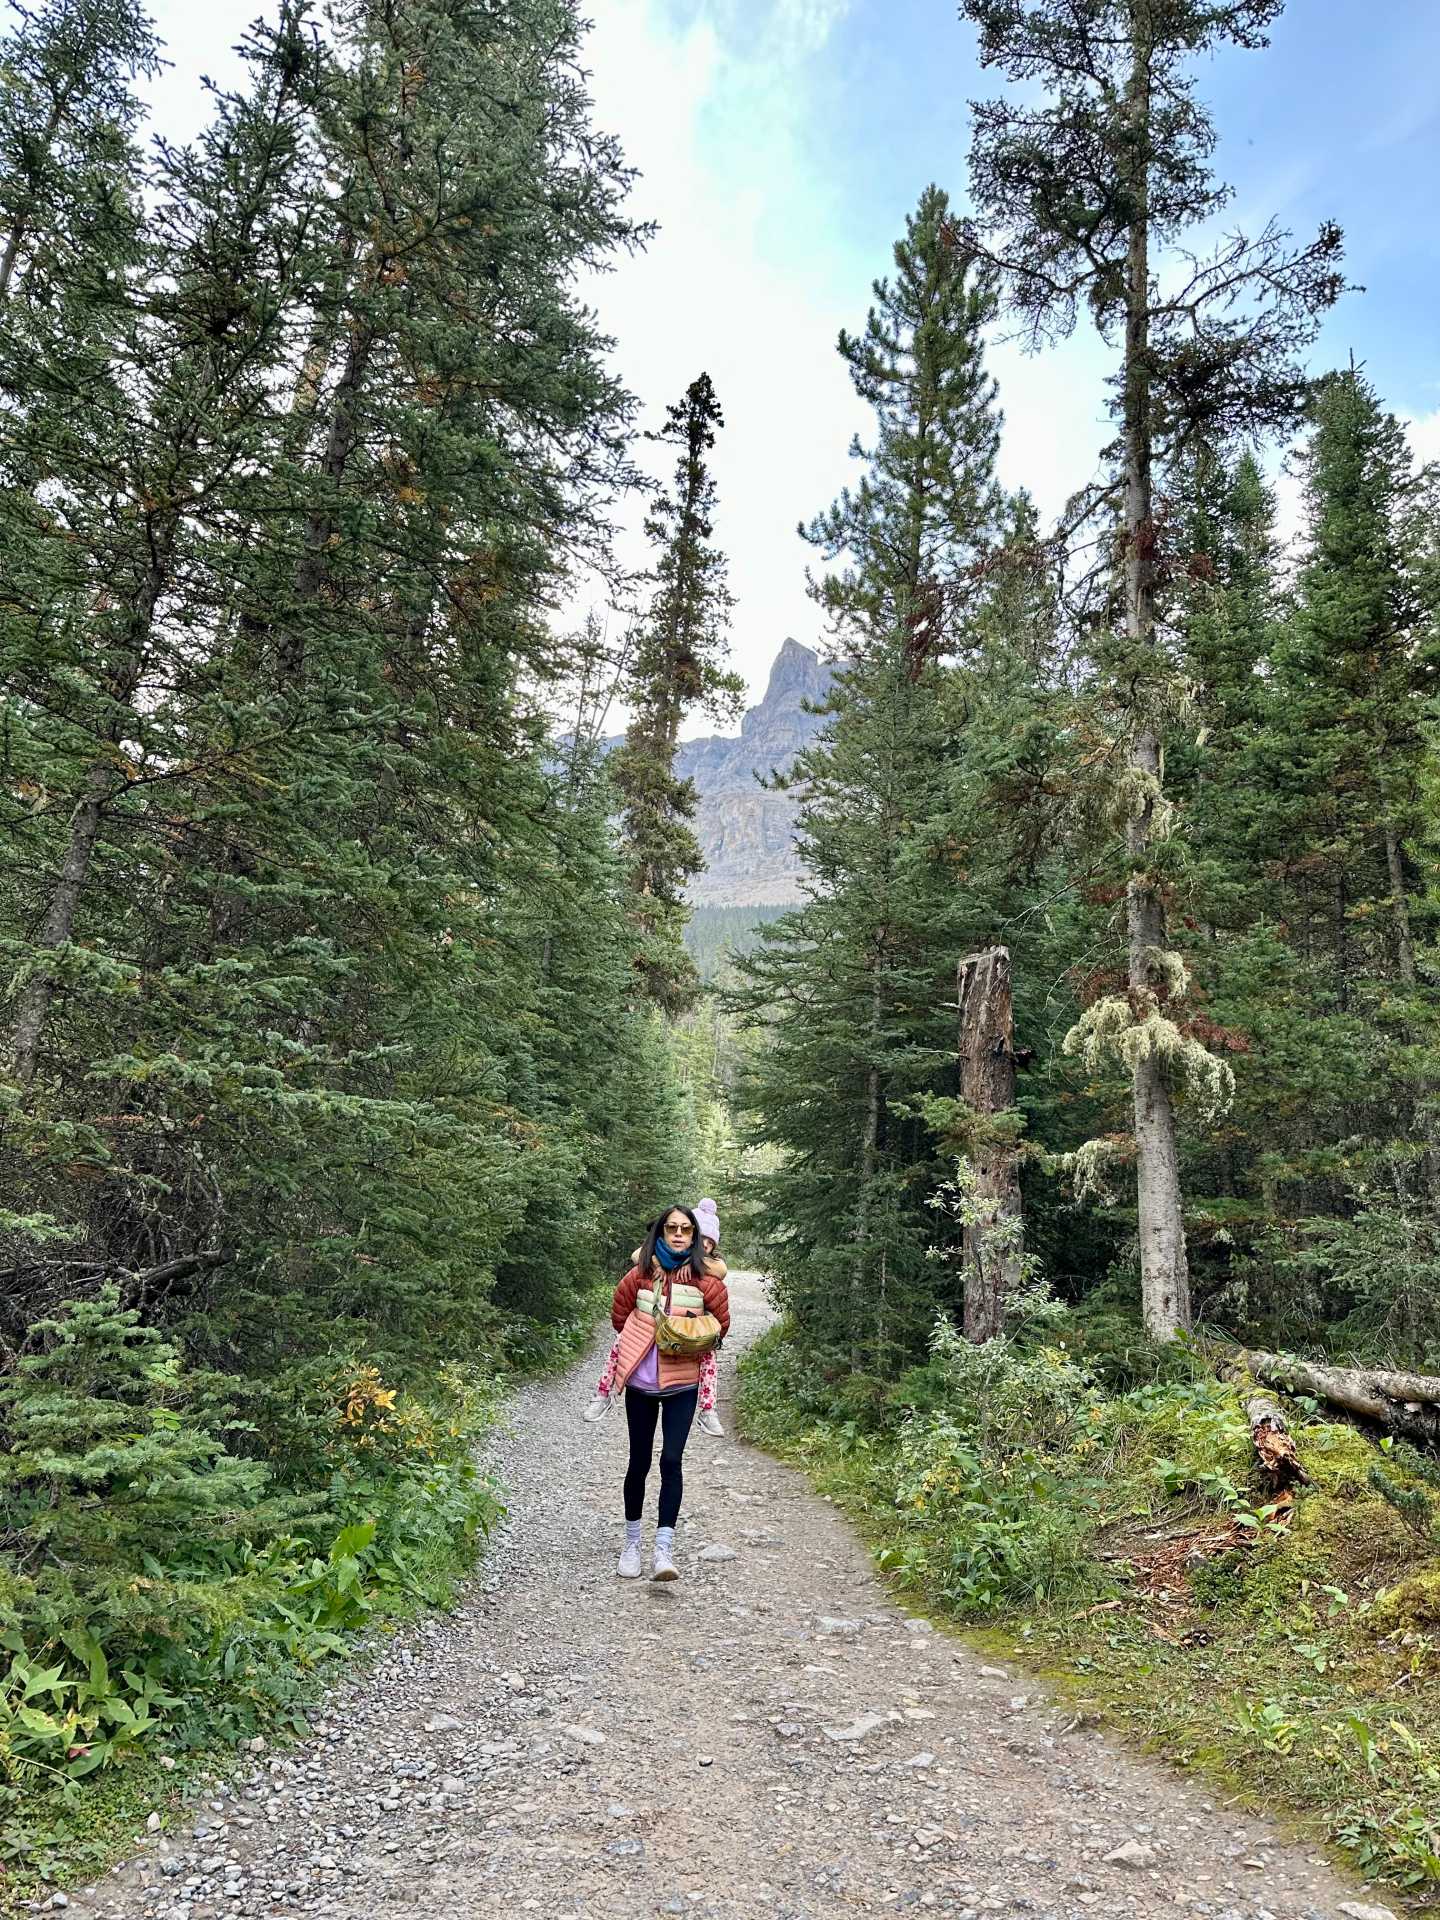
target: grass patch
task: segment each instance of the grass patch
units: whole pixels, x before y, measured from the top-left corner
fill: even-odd
[[[1386,1454],[1354,1430],[1298,1409],[1291,1425],[1312,1484],[1277,1512],[1256,1471],[1240,1392],[1170,1355],[1161,1377],[1109,1392],[1056,1331],[1062,1312],[1050,1305],[1014,1336],[975,1351],[941,1328],[929,1363],[897,1383],[858,1382],[776,1328],[741,1363],[740,1419],[746,1436],[800,1466],[860,1523],[882,1569],[912,1604],[1005,1636],[1077,1703],[1183,1766],[1271,1811],[1303,1817],[1364,1873],[1424,1905],[1440,1905],[1440,1542],[1431,1465],[1400,1450]]]

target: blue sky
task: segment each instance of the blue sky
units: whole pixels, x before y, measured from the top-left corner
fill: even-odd
[[[702,367],[713,375],[729,420],[715,461],[722,498],[716,533],[731,555],[736,663],[758,689],[782,637],[818,638],[818,621],[803,589],[807,552],[793,532],[848,478],[847,442],[862,422],[833,349],[837,328],[862,322],[872,277],[887,270],[891,244],[924,184],[937,179],[963,205],[969,100],[997,89],[948,0],[587,0],[594,24],[588,45],[599,124],[619,134],[640,172],[633,210],[662,224],[650,250],[588,290],[617,343],[618,364],[654,420]],[[1350,276],[1366,286],[1329,316],[1313,362],[1317,368],[1357,355],[1428,458],[1440,454],[1440,0],[1292,0],[1265,53],[1219,57],[1200,76],[1220,128],[1219,172],[1237,188],[1232,218],[1253,229],[1272,215],[1302,236],[1330,216],[1346,227]],[[1037,360],[998,340],[991,354],[1007,419],[1002,475],[1052,508],[1092,473],[1103,429],[1105,350],[1085,336]],[[196,72],[226,70],[225,52],[258,0],[160,0],[155,11],[177,69],[155,89],[156,122],[181,135],[194,123]],[[637,514],[624,535],[638,557]]]
[[[848,434],[859,421],[832,350],[837,326],[862,320],[871,277],[887,268],[890,245],[924,183],[935,178],[963,205],[970,99],[995,91],[997,77],[978,68],[972,35],[945,0],[607,0],[592,37],[599,105],[646,172],[635,199],[665,224],[649,255],[601,293],[600,306],[620,335],[622,363],[647,401],[662,377],[680,385],[691,362],[710,366],[731,420],[721,455],[722,520],[739,594],[736,655],[754,680],[786,631],[813,640],[817,621],[803,594],[804,550],[791,533],[796,520],[823,504],[845,477]],[[1220,127],[1219,170],[1237,189],[1231,217],[1253,227],[1272,215],[1301,235],[1333,216],[1346,226],[1351,276],[1368,287],[1329,317],[1314,363],[1362,358],[1391,406],[1417,420],[1416,442],[1440,457],[1440,210],[1440,8],[1430,0],[1390,0],[1368,9],[1348,0],[1293,0],[1266,52],[1208,61],[1200,80]],[[1032,359],[1002,341],[991,356],[1007,418],[1003,474],[1053,508],[1092,472],[1103,429],[1105,349],[1083,334],[1059,352]]]

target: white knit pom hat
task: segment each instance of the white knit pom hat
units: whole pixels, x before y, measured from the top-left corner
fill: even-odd
[[[695,1209],[695,1215],[702,1238],[707,1238],[718,1245],[720,1238],[720,1227],[716,1203],[713,1198],[705,1198],[700,1200]]]

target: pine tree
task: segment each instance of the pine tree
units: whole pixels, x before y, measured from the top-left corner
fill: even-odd
[[[93,298],[134,241],[134,202],[124,186],[136,162],[132,142],[142,114],[133,83],[160,70],[159,47],[146,14],[131,0],[46,0],[39,8],[11,7],[16,22],[1,46],[6,82],[0,102],[0,300],[55,311]]]
[[[69,464],[30,533],[23,592],[4,610],[16,715],[10,785],[35,815],[32,862],[12,878],[2,934],[30,976],[5,1151],[12,1201],[4,1310],[16,1338],[71,1271],[42,1236],[69,1233],[87,1286],[109,1273],[204,1355],[266,1373],[321,1345],[352,1343],[406,1364],[501,1330],[492,1292],[539,1219],[567,1249],[562,1281],[537,1312],[563,1319],[624,1234],[637,1153],[655,1142],[614,1117],[638,1086],[663,1130],[674,1085],[643,1024],[628,1027],[629,969],[602,804],[556,823],[542,707],[568,652],[547,618],[569,568],[600,551],[613,493],[629,483],[629,399],[604,369],[606,343],[573,292],[578,276],[631,237],[619,150],[590,126],[574,7],[546,0],[497,11],[417,3],[337,9],[334,41],[309,34],[300,5],[248,41],[250,76],[191,149],[164,149],[127,191],[154,199],[95,361],[88,399],[50,439]],[[63,413],[37,381],[6,451],[6,512],[35,513],[25,457]],[[594,930],[603,959],[587,996],[574,985],[584,954],[557,954],[548,987],[533,936],[557,924]],[[65,887],[66,927],[35,937]]]
[[[1328,943],[1337,999],[1343,1007],[1352,992],[1352,974],[1376,968],[1397,975],[1407,993],[1416,990],[1416,938],[1412,921],[1417,872],[1413,851],[1422,831],[1421,775],[1426,746],[1421,707],[1433,688],[1437,662],[1420,631],[1428,613],[1408,574],[1401,546],[1401,518],[1414,484],[1404,428],[1383,408],[1369,383],[1353,369],[1330,377],[1317,396],[1305,467],[1310,549],[1299,576],[1295,614],[1276,653],[1276,721],[1285,727],[1284,782],[1291,796],[1285,838],[1310,856],[1302,885],[1315,940]],[[1384,949],[1351,955],[1352,938],[1375,916],[1389,930]]]
[[[863,335],[842,334],[839,347],[857,391],[875,410],[874,444],[853,446],[866,472],[807,533],[833,570],[815,585],[843,660],[821,734],[788,776],[801,795],[800,844],[808,871],[808,905],[768,927],[762,948],[739,966],[746,983],[739,997],[766,1031],[745,1097],[756,1113],[756,1139],[783,1150],[780,1166],[761,1180],[762,1213],[783,1224],[769,1251],[787,1305],[856,1362],[882,1369],[923,1342],[933,1312],[932,1217],[925,1205],[944,1169],[921,1104],[952,1068],[954,971],[975,919],[948,863],[935,858],[930,822],[944,810],[949,741],[941,692],[946,664],[969,645],[969,582],[1000,517],[993,472],[999,425],[980,337],[994,310],[989,287],[954,244],[946,195],[928,187],[894,252],[895,278],[879,281]]]
[[[1117,353],[1115,478],[1100,500],[1118,522],[1118,617],[1105,665],[1111,708],[1125,749],[1127,997],[1110,996],[1088,1009],[1074,1042],[1092,1061],[1117,1050],[1131,1074],[1139,1193],[1141,1265],[1147,1326],[1165,1338],[1190,1322],[1189,1284],[1173,1094],[1187,1077],[1214,1094],[1220,1075],[1170,1017],[1185,979],[1166,942],[1166,819],[1160,744],[1174,676],[1160,623],[1154,472],[1201,433],[1218,442],[1294,421],[1306,393],[1296,354],[1314,332],[1314,316],[1339,295],[1339,231],[1327,225],[1312,245],[1294,252],[1272,227],[1254,241],[1232,236],[1174,291],[1160,288],[1152,258],[1217,213],[1228,195],[1208,171],[1214,131],[1193,90],[1192,61],[1217,46],[1259,47],[1283,0],[1082,0],[963,0],[961,15],[979,29],[981,56],[1015,82],[1046,89],[1041,105],[994,99],[976,106],[970,184],[990,246],[973,242],[1002,272],[1005,297],[1037,341],[1073,328],[1082,302]]]
[[[712,544],[717,492],[708,459],[724,419],[710,377],[702,373],[668,412],[666,426],[652,438],[678,449],[672,487],[659,494],[646,521],[646,531],[657,552],[652,603],[635,636],[624,690],[633,715],[611,773],[623,800],[622,832],[637,940],[636,971],[644,992],[657,1007],[672,1015],[693,1004],[699,993],[698,974],[683,944],[685,885],[704,865],[691,825],[695,804],[693,783],[675,778],[674,763],[682,721],[694,711],[722,718],[732,711],[744,688],[724,669],[731,606],[723,552]]]
[[[130,200],[132,261],[116,260],[113,271],[131,278],[127,299],[115,293],[108,327],[60,383],[37,380],[38,369],[16,369],[36,397],[11,452],[49,482],[23,547],[39,579],[24,594],[14,628],[16,690],[34,699],[37,782],[68,793],[68,830],[46,883],[40,935],[23,963],[13,1033],[14,1078],[31,1084],[56,983],[66,967],[87,966],[75,933],[109,829],[150,781],[185,757],[191,743],[176,736],[177,696],[193,665],[187,542],[205,536],[230,503],[221,492],[233,462],[256,449],[251,421],[285,352],[284,310],[298,262],[303,219],[290,198],[301,156],[299,124],[305,58],[299,15],[286,13],[273,34],[256,30],[245,47],[254,80],[249,94],[217,101],[216,120],[193,150],[161,148],[149,185],[160,201],[139,251],[140,181],[133,177],[113,189]],[[127,985],[92,968],[92,984],[102,992]],[[69,345],[62,331],[50,329],[50,354]]]

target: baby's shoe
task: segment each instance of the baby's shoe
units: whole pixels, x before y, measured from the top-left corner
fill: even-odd
[[[714,1409],[706,1409],[698,1415],[698,1426],[703,1433],[715,1437],[724,1437],[724,1430],[717,1413]]]
[[[588,1423],[593,1423],[602,1419],[608,1410],[609,1404],[608,1396],[596,1394],[584,1411],[583,1418]]]

